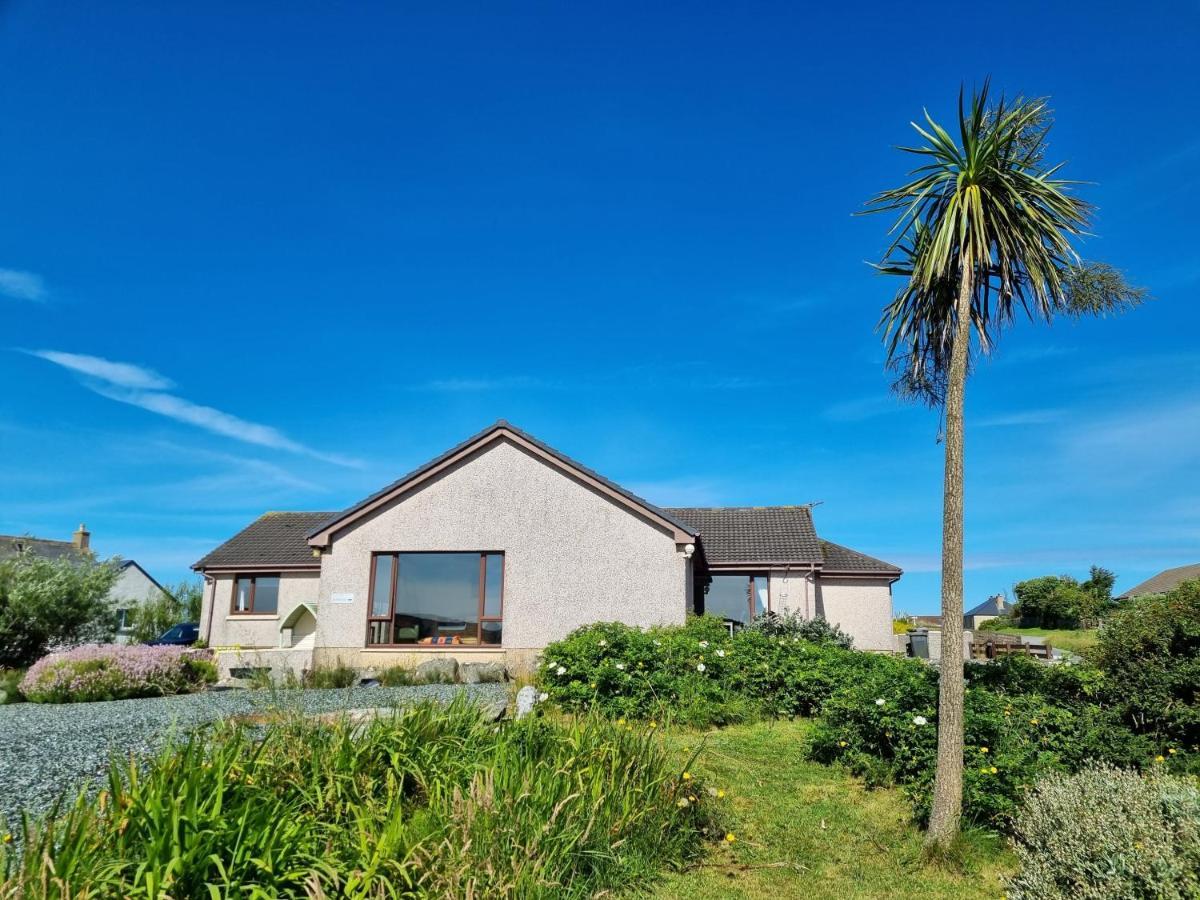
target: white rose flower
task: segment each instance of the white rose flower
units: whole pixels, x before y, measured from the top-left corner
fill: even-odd
[[[560,665],[556,670],[556,674],[560,676],[564,675],[566,672],[566,668]]]
[[[702,673],[706,671],[706,667],[704,663],[699,663],[696,668],[698,672]]]
[[[884,698],[879,698],[875,701],[875,705],[880,707],[884,706],[886,702]]]
[[[913,717],[913,722],[915,725],[922,726],[928,724],[928,720],[922,716],[918,715]]]
[[[548,698],[548,693],[543,692],[538,695],[538,702],[545,702]]]
[[[625,668],[625,664],[623,663],[618,662],[615,667],[619,670],[624,670]]]
[[[599,642],[599,646],[604,647],[606,647],[608,643],[606,639],[601,639]]]
[[[722,649],[718,649],[715,654],[719,657],[723,658],[725,655],[725,651]]]

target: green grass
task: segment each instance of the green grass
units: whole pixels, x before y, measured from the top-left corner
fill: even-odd
[[[994,630],[1000,633],[1041,638],[1055,648],[1073,652],[1079,653],[1095,645],[1098,639],[1098,631],[1094,629],[1079,630],[1065,629],[1023,628],[1010,626]],[[978,631],[978,635],[986,635],[988,631]]]
[[[822,898],[997,898],[1003,895],[1002,878],[1012,873],[1015,861],[1000,838],[984,832],[968,832],[950,858],[931,862],[923,853],[922,833],[911,824],[909,803],[895,790],[868,790],[843,770],[808,761],[803,750],[809,723],[778,721],[731,727],[708,733],[681,731],[666,735],[671,751],[684,761],[703,743],[703,750],[695,765],[696,775],[709,785],[725,789],[734,844],[713,844],[700,864],[668,876],[651,895],[656,900],[688,900],[803,897]]]

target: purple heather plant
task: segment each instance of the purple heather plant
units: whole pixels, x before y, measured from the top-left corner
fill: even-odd
[[[196,690],[215,678],[215,671],[210,652],[172,646],[110,645],[91,644],[65,651],[48,654],[30,668],[21,682],[21,691],[30,702],[61,703],[124,699],[184,693]]]

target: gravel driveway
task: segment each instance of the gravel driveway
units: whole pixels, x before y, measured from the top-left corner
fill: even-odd
[[[22,807],[35,814],[44,811],[62,791],[76,792],[82,784],[105,771],[111,753],[147,753],[159,748],[167,738],[205,723],[232,716],[281,708],[309,713],[329,712],[345,709],[407,705],[426,698],[447,701],[464,692],[478,703],[490,704],[507,698],[506,684],[477,684],[278,691],[250,690],[213,692],[158,698],[60,705],[25,703],[0,706],[0,821],[16,827]]]

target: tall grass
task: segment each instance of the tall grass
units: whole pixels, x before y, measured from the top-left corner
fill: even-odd
[[[697,853],[711,814],[707,794],[673,768],[651,734],[593,719],[559,723],[532,717],[518,723],[490,724],[466,701],[449,706],[421,705],[366,725],[294,719],[262,731],[245,726],[224,726],[164,751],[148,763],[113,762],[104,792],[64,802],[45,821],[24,821],[20,853],[6,853],[0,898],[199,898],[224,897],[588,897],[648,879],[667,866],[678,866]]]

